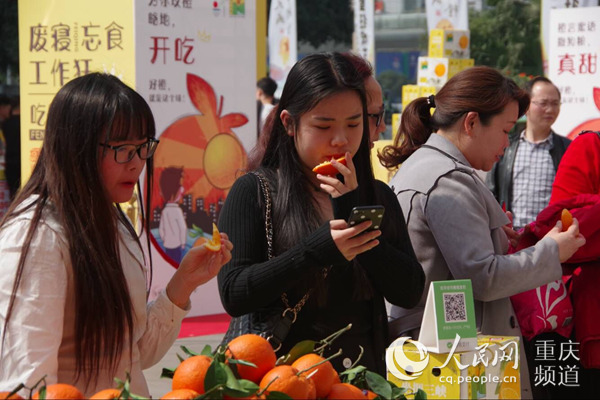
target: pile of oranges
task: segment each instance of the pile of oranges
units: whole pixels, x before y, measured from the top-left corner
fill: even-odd
[[[196,355],[184,349],[190,356],[179,364],[172,374],[172,390],[160,399],[180,399],[211,398],[280,399],[284,398],[301,399],[374,399],[378,396],[370,391],[361,389],[349,383],[342,383],[338,374],[328,359],[311,352],[285,364],[277,365],[278,360],[270,343],[260,335],[246,334],[233,339],[225,348],[219,347],[213,355],[209,349],[201,354]],[[67,384],[59,383],[41,387],[33,396],[34,399],[81,399],[86,397],[75,387]],[[128,392],[128,386],[121,383],[121,389],[104,389],[93,395],[90,399],[140,398]],[[0,399],[23,399],[18,395],[9,396],[8,392],[0,392]]]
[[[378,397],[372,392],[364,391],[350,384],[341,382],[338,374],[328,360],[315,353],[304,354],[289,365],[276,365],[277,358],[273,349],[269,342],[261,336],[249,334],[238,337],[229,342],[225,351],[225,365],[235,371],[240,383],[247,391],[241,390],[239,394],[227,390],[227,386],[223,387],[225,398],[234,398],[239,397],[257,399],[266,399],[272,394],[282,393],[294,399],[364,399]],[[217,362],[218,356],[213,359],[206,355],[195,355],[181,362],[174,372],[172,384],[173,391],[162,397],[163,399],[180,398],[193,398],[204,393],[208,394],[206,377],[213,362]],[[190,397],[182,397],[181,389],[191,391]]]

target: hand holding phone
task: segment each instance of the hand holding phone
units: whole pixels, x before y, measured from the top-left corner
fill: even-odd
[[[368,231],[380,229],[385,209],[382,205],[373,205],[371,206],[358,206],[353,208],[348,218],[347,222],[350,227],[366,221],[368,220],[372,221],[372,225],[366,230]]]

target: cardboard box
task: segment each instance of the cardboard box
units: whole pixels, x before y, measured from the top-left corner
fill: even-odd
[[[503,337],[497,336],[477,335],[478,343],[477,350],[450,354],[423,353],[415,343],[408,340],[402,347],[405,358],[391,346],[386,351],[387,369],[387,379],[402,387],[415,391],[421,389],[426,392],[428,399],[478,399],[482,398],[491,399],[517,399],[521,398],[520,377],[520,366],[521,360],[516,361],[519,354],[519,338],[510,336]],[[453,358],[446,364],[448,356]],[[395,364],[390,367],[390,361]],[[395,369],[400,372],[391,372]]]
[[[422,97],[426,97],[437,92],[437,88],[433,86],[417,85],[402,85],[402,109],[404,110],[407,105],[411,102],[417,98]],[[394,135],[395,131],[392,132]]]
[[[470,32],[467,30],[456,30],[432,29],[429,34],[428,53],[428,57],[441,58],[445,57],[447,58],[466,59],[470,58]]]
[[[474,59],[468,59],[436,58],[430,57],[419,57],[417,67],[417,84],[424,86],[432,86],[439,90],[447,81],[459,72],[474,65]]]

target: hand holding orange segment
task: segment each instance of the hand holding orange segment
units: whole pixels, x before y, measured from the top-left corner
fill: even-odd
[[[213,235],[211,240],[207,242],[206,241],[205,247],[210,250],[216,252],[220,251],[221,245],[221,237],[217,227],[215,223],[213,223]]]
[[[331,161],[326,161],[322,163],[321,163],[314,167],[312,171],[318,174],[325,175],[334,176],[338,174],[339,172],[331,163]],[[335,160],[345,166],[347,165],[345,156],[341,157]]]
[[[571,225],[573,222],[573,217],[569,210],[565,209],[563,209],[561,215],[562,230],[563,232],[567,230]]]

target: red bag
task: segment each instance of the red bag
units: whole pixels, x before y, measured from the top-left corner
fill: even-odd
[[[525,339],[530,340],[541,333],[553,331],[569,339],[573,328],[573,305],[565,283],[571,278],[566,276],[561,279],[541,286],[537,288],[511,296],[511,301],[521,329],[522,334]],[[532,222],[530,231],[521,237],[518,248],[510,248],[509,253],[515,252],[535,244],[539,239],[533,234],[535,223]]]

